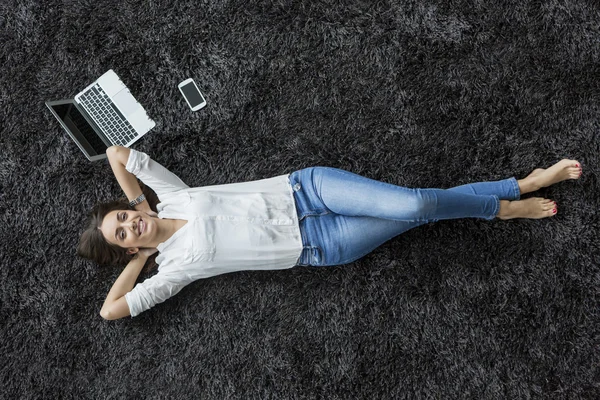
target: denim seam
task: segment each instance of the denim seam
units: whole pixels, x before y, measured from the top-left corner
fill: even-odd
[[[511,181],[512,181],[515,196],[514,196],[516,200],[519,200],[521,195],[517,180],[513,177]]]
[[[357,261],[362,258],[371,253],[374,249],[367,251],[360,255],[361,256],[346,259],[342,261],[340,261],[340,265],[342,265]]]
[[[315,183],[316,184],[313,174],[314,175],[315,170],[314,169],[318,167],[314,167],[311,169],[310,184],[313,192],[316,197],[320,202],[323,207],[329,212],[331,211],[326,206],[321,196],[321,190],[317,190]],[[329,168],[327,167],[319,167],[322,168]],[[318,182],[321,183],[323,182]]]
[[[327,208],[324,203],[320,195],[320,192],[315,189],[314,180],[311,175],[309,180],[311,186],[314,193],[321,203],[323,207],[319,207],[313,208],[314,204],[312,202],[308,202],[312,209],[301,212],[300,220],[312,216],[318,216],[330,214],[332,211]],[[300,178],[296,178],[290,181],[291,189],[297,196],[301,195],[296,193],[305,190],[302,188],[301,175]],[[293,189],[293,185],[300,184],[300,188],[297,190]],[[297,209],[299,208],[297,205]]]
[[[317,209],[315,210],[307,211],[302,213],[302,218],[311,217],[315,217],[329,214],[332,212],[328,210],[318,209]]]
[[[498,196],[496,195],[491,195],[495,198],[496,202],[495,206],[495,210],[493,214],[492,219],[496,218],[497,214],[499,213],[500,205],[500,200]]]
[[[299,222],[299,230],[300,230],[302,246],[304,247],[307,240],[308,239],[305,230],[305,229]]]

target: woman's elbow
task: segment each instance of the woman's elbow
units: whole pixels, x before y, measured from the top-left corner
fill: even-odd
[[[114,301],[106,301],[103,305],[100,312],[101,317],[107,320],[114,320],[118,319],[123,318],[130,315],[129,307],[124,296]]]
[[[113,146],[108,147],[106,151],[107,157],[115,157],[126,148],[121,146],[115,145],[111,145]]]
[[[116,146],[114,145],[107,148],[106,153],[108,159],[117,161],[121,163],[126,164],[129,156],[129,149],[125,147],[121,146]]]
[[[100,312],[101,317],[106,320],[112,320],[116,319],[110,310],[106,310],[102,309]]]
[[[106,154],[108,158],[114,157],[118,154],[119,150],[123,148],[122,146],[118,146],[114,145],[109,147],[108,147],[106,151]]]
[[[119,314],[110,309],[101,309],[100,314],[103,319],[108,320],[116,320],[124,317],[124,315],[117,315]]]

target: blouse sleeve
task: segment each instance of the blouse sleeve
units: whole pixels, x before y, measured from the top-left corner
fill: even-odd
[[[159,273],[139,283],[129,292],[125,294],[125,299],[129,307],[130,313],[133,318],[143,312],[175,295],[192,281],[186,277],[180,276],[171,276]]]
[[[133,174],[145,184],[154,190],[154,191],[162,202],[162,195],[178,190],[190,188],[181,179],[157,162],[153,160],[145,153],[130,149],[129,157],[126,166],[126,170]]]

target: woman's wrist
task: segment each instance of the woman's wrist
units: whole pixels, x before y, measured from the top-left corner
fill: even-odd
[[[150,256],[158,251],[156,248],[142,248],[137,253],[139,257],[143,257],[144,260],[147,260]]]
[[[145,195],[142,193],[137,197],[129,202],[129,206],[131,207],[135,207],[140,204],[146,200]]]
[[[146,256],[140,249],[129,262],[127,266],[136,269],[141,269],[145,264],[148,258],[147,254]]]
[[[149,204],[145,199],[144,201],[136,205],[135,205],[134,209],[138,211],[142,211],[147,213],[152,211]]]

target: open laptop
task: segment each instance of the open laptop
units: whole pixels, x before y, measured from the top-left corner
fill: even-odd
[[[137,101],[112,69],[71,99],[45,102],[47,106],[63,127],[90,161],[96,161],[106,158],[106,150],[108,146],[117,145],[128,147],[139,139],[146,133],[155,126],[155,122],[149,118],[145,110]]]

